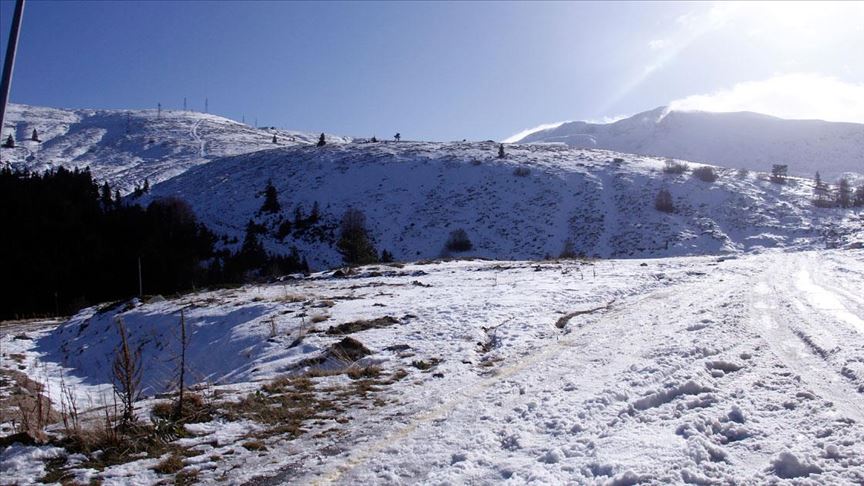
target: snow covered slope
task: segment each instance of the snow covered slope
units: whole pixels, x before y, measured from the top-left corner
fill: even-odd
[[[0,161],[31,170],[42,170],[54,167],[89,167],[96,178],[116,185],[125,193],[148,177],[151,184],[176,176],[189,168],[219,157],[241,154],[274,147],[272,136],[277,133],[277,146],[316,143],[319,134],[255,128],[219,116],[189,111],[163,110],[159,113],[155,110],[70,110],[10,104],[2,132],[2,142],[12,133],[16,143],[15,149],[0,148]],[[345,142],[347,138],[330,136],[330,142]],[[41,143],[30,140],[35,128]]]
[[[114,321],[121,317],[129,329],[131,346],[142,351],[147,395],[170,387],[177,366],[179,313],[184,310],[189,329],[188,380],[216,384],[208,393],[215,409],[212,421],[187,425],[184,437],[171,444],[182,448],[182,468],[203,483],[258,484],[491,484],[861,484],[864,472],[864,253],[859,249],[811,252],[768,252],[736,258],[696,257],[643,260],[520,262],[460,261],[365,267],[344,279],[329,272],[294,281],[190,294],[173,299],[86,309],[65,324],[46,331],[2,328],[3,370],[20,370],[46,383],[57,404],[63,379],[90,409],[110,400],[110,355],[120,342]],[[55,447],[14,446],[0,453],[5,480],[23,485],[40,480],[43,460],[84,484],[94,479],[110,485],[171,482],[173,472],[153,471],[164,456],[130,456],[128,464],[103,465]],[[348,336],[369,353],[340,363],[319,360]],[[289,407],[302,423],[295,429],[268,420],[261,407]],[[305,412],[292,396],[317,404],[313,414]],[[153,401],[141,401],[136,410],[145,421]]]
[[[537,131],[522,138],[519,143],[543,143],[560,142],[575,147],[611,149],[622,152],[671,157],[729,167],[763,171],[770,171],[772,164],[788,164],[790,173],[811,178],[818,170],[824,178],[831,182],[845,172],[853,172],[864,176],[864,124],[828,122],[815,120],[788,120],[750,112],[724,113],[667,111],[664,106],[609,124],[597,124],[582,122],[568,122],[557,127]]]
[[[188,201],[202,220],[217,232],[242,239],[246,223],[253,218],[267,227],[266,244],[272,251],[286,252],[294,245],[319,269],[341,263],[333,244],[339,219],[348,206],[363,209],[378,251],[389,249],[398,261],[440,257],[451,230],[465,228],[475,248],[466,254],[499,259],[533,259],[559,255],[569,239],[575,252],[600,257],[665,256],[733,252],[780,246],[786,247],[844,245],[864,238],[861,219],[854,211],[815,209],[811,205],[812,180],[791,178],[786,185],[771,184],[764,173],[742,174],[730,169],[717,169],[720,179],[708,184],[689,175],[664,174],[664,159],[546,145],[508,145],[506,158],[497,158],[497,143],[464,143],[390,142],[288,147],[215,160],[154,187],[142,204],[155,197],[178,196]],[[307,215],[315,202],[319,203],[323,219],[318,232],[291,232],[282,239],[276,236],[280,222],[291,218],[298,205]],[[276,186],[283,211],[280,215],[258,216],[268,179]],[[676,213],[661,213],[654,208],[655,196],[663,186],[672,191]]]

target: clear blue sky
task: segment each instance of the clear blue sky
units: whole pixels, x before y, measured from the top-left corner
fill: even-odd
[[[864,79],[864,67],[854,47],[864,45],[861,18],[838,6],[811,11],[785,6],[783,15],[747,8],[743,12],[720,5],[687,3],[467,3],[377,3],[52,1],[28,0],[11,97],[13,102],[72,108],[154,108],[159,101],[166,108],[180,108],[186,96],[191,108],[202,110],[206,95],[211,112],[264,125],[358,136],[390,136],[399,130],[405,138],[434,140],[502,138],[540,123],[577,119],[599,119],[642,111],[693,95],[732,89],[738,84],[803,72],[820,82],[828,77],[850,89],[854,98]],[[14,1],[0,0],[0,32],[4,53]],[[722,99],[726,106],[759,94],[733,94],[734,100]],[[841,9],[827,18],[813,20],[830,8]]]

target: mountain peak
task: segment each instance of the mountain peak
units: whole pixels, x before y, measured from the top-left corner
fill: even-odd
[[[736,168],[767,171],[776,163],[787,163],[791,175],[811,176],[818,170],[827,178],[836,178],[845,173],[864,173],[864,125],[813,120],[789,120],[753,112],[730,112],[682,111],[661,106],[612,123],[569,122],[553,128],[535,131],[519,139],[515,143],[563,143],[572,147],[589,148],[600,148],[630,153],[685,159]]]

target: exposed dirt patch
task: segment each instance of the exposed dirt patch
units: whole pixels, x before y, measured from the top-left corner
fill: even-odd
[[[399,323],[399,320],[391,316],[384,316],[382,317],[370,320],[361,320],[345,323],[335,326],[331,326],[325,333],[329,335],[344,335],[359,332],[364,330],[388,327]]]

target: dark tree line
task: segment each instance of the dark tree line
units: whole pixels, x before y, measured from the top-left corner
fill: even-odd
[[[824,208],[837,207],[847,208],[854,207],[864,207],[864,184],[861,185],[855,190],[847,178],[840,178],[837,183],[835,189],[832,189],[829,184],[825,183],[817,171],[814,179],[813,200],[813,204],[818,207]]]
[[[16,171],[7,168],[0,170],[0,225],[3,229],[0,241],[0,293],[0,319],[73,313],[86,305],[135,296],[139,292],[138,263],[140,258],[144,294],[170,294],[210,285],[239,282],[249,279],[302,270],[305,262],[296,252],[286,257],[270,256],[257,241],[247,243],[236,253],[216,249],[216,236],[197,220],[193,211],[184,201],[175,198],[157,199],[146,207],[120,203],[118,192],[107,184],[97,185],[88,169],[71,171],[63,168],[41,174]]]

